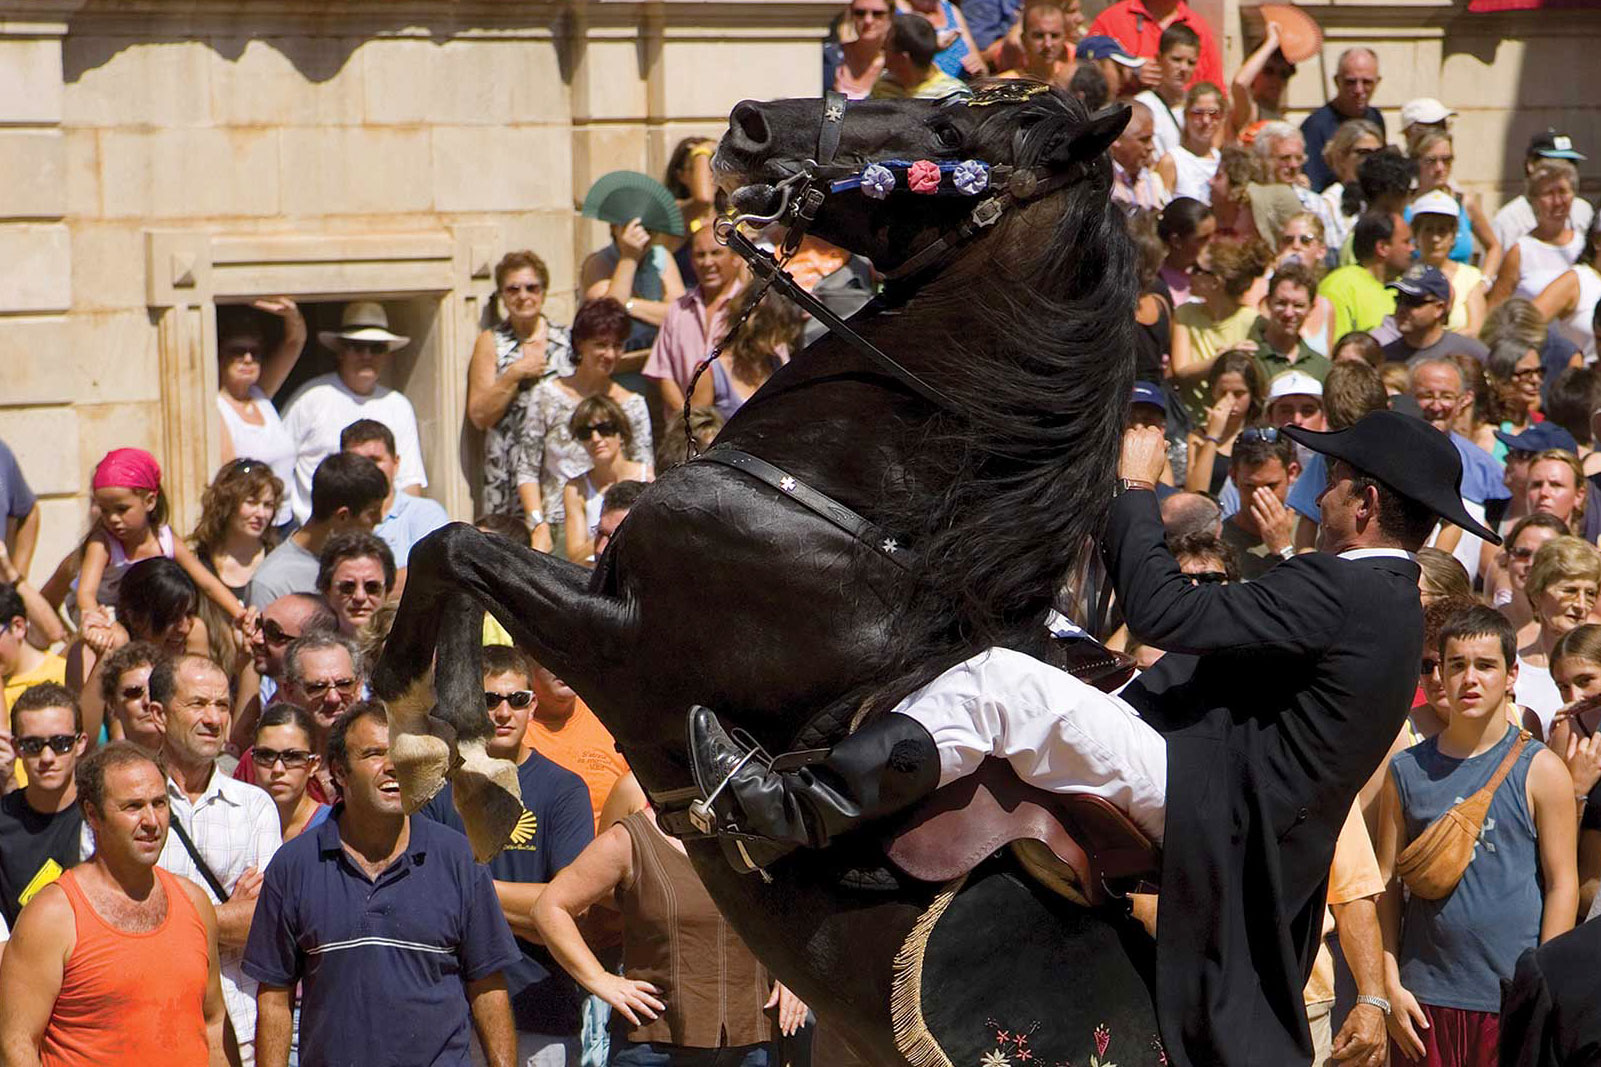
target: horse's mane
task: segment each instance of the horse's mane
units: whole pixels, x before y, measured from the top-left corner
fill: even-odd
[[[1070,570],[1091,547],[1108,510],[1133,376],[1134,250],[1121,215],[1109,201],[1110,163],[1103,157],[1087,162],[1077,183],[1014,212],[977,249],[944,269],[954,284],[934,285],[915,298],[916,321],[932,327],[916,362],[958,402],[962,416],[939,415],[927,423],[917,450],[948,480],[937,493],[887,494],[886,526],[911,533],[924,562],[910,602],[898,621],[894,659],[917,679],[978,648],[999,645],[1037,651],[1045,644],[1044,620]],[[1083,107],[1064,94],[1050,93],[989,111],[979,125],[979,142],[996,143],[1010,133],[1017,164],[1031,166],[1061,137],[1087,120]],[[1050,239],[1040,242],[1032,236],[1049,227]]]

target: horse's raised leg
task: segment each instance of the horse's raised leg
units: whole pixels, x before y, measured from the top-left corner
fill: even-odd
[[[618,602],[586,592],[589,571],[549,556],[518,548],[462,524],[451,524],[419,542],[409,557],[407,586],[385,650],[373,675],[373,694],[387,703],[391,727],[391,750],[407,811],[417,810],[451,779],[457,806],[479,858],[494,855],[509,837],[521,812],[515,765],[490,758],[485,749],[490,725],[482,703],[481,649],[483,612],[489,610],[540,663],[573,684],[593,677],[618,650],[632,646],[631,618]]]

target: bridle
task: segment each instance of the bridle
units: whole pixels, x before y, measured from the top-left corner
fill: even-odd
[[[806,159],[798,170],[773,186],[779,202],[770,214],[718,218],[714,236],[746,261],[760,286],[708,357],[697,366],[684,398],[684,423],[691,456],[700,452],[689,426],[695,384],[774,287],[853,347],[876,368],[937,408],[960,414],[961,405],[868,340],[793,279],[785,268],[830,196],[864,188],[864,178],[875,168],[891,173],[918,165],[901,160],[887,160],[861,166],[836,163],[847,104],[845,95],[831,90],[825,95],[817,139],[816,159]],[[1038,200],[1080,179],[1086,171],[1082,163],[1055,170],[968,162],[932,164],[941,172],[939,194],[983,196],[961,223],[941,233],[885,277],[890,284],[903,284],[941,263],[965,243],[997,223],[1010,208]],[[1019,81],[984,88],[968,102],[952,96],[943,105],[976,107],[1019,102],[1049,89],[1042,85]],[[788,224],[774,254],[759,247],[745,234],[745,229],[759,230],[778,224]],[[964,166],[983,171],[983,184],[971,191],[957,189],[943,180]]]

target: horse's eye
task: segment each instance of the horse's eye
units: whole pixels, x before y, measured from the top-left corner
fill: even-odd
[[[963,140],[961,132],[953,125],[943,125],[936,130],[936,136],[942,146],[949,148],[959,147]]]

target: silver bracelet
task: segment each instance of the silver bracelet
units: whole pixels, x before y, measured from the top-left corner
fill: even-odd
[[[1358,995],[1355,999],[1355,1003],[1373,1006],[1379,1009],[1386,1018],[1392,1015],[1392,1007],[1390,1001],[1383,997],[1371,995]]]

